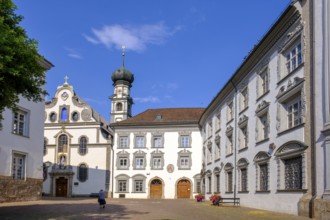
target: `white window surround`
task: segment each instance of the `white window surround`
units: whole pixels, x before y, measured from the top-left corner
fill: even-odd
[[[276,97],[278,102],[277,106],[276,129],[280,133],[289,129],[300,125],[304,123],[305,119],[305,109],[306,109],[305,105],[304,84],[304,78],[295,77],[293,80],[289,79],[287,85],[283,85],[280,89]],[[297,113],[295,116],[297,120],[295,124],[289,124],[289,117],[290,116],[289,111],[290,111],[289,106],[291,106],[296,103],[297,103],[296,107]]]
[[[243,192],[247,192],[248,190],[248,166],[249,164],[246,158],[242,158],[237,161],[238,172],[238,191]]]
[[[215,158],[214,156],[215,160],[216,160],[220,159],[221,155],[221,140],[220,135],[216,135],[215,140],[214,139],[216,147],[215,148]]]
[[[157,151],[155,151],[151,152],[150,166],[152,170],[163,170],[164,166],[164,153],[160,151],[159,152],[157,148]]]
[[[240,111],[241,112],[247,109],[248,107],[249,97],[249,93],[248,86],[246,86],[240,90],[240,97],[239,101]]]
[[[118,135],[118,144],[117,142],[118,146],[118,149],[125,149],[129,148],[129,136],[120,135],[119,137]]]
[[[219,111],[215,116],[215,131],[218,132],[221,128],[221,114]]]
[[[233,101],[229,101],[227,104],[227,123],[231,122],[233,120],[234,116],[234,110]]]
[[[256,174],[256,192],[261,192],[268,191],[269,189],[269,174],[270,176],[269,169],[269,164],[271,156],[266,152],[265,151],[261,151],[257,153],[253,160],[255,162]],[[262,180],[261,174],[262,170],[261,171],[261,166],[265,166],[266,164],[267,168],[266,173],[267,173],[266,177],[263,178],[266,178]],[[264,184],[262,187],[261,184]]]
[[[215,167],[213,170],[214,184],[214,193],[219,193],[220,191],[220,169],[219,167]]]
[[[268,140],[270,131],[269,130],[270,126],[269,111],[270,102],[263,100],[262,102],[258,104],[256,111],[257,120],[256,121],[256,141],[257,143],[263,141]]]
[[[154,148],[163,148],[164,146],[164,133],[162,132],[155,132],[157,133],[152,133],[151,138],[151,147]]]
[[[306,177],[306,152],[305,152],[308,147],[308,146],[303,143],[299,141],[289,141],[278,148],[274,155],[275,155],[277,164],[277,169],[279,172],[277,173],[277,177],[278,181],[277,188],[278,191],[295,190],[301,191],[302,190],[304,191],[308,189],[308,187]],[[288,160],[293,159],[295,158],[301,158],[301,166],[300,168],[302,173],[301,174],[301,185],[300,189],[290,189],[286,188],[285,183],[285,161]]]
[[[133,169],[136,170],[142,170],[146,168],[146,153],[142,151],[138,150],[140,151],[138,151],[134,153],[133,154]]]
[[[179,170],[190,170],[192,165],[191,156],[191,152],[185,149],[178,152],[178,156],[177,165]]]
[[[146,191],[146,186],[145,188],[146,182],[147,177],[141,174],[137,174],[137,175],[132,176],[132,193],[145,193]]]
[[[130,162],[129,153],[125,151],[121,151],[117,153],[117,160],[116,165],[118,170],[128,170],[130,166]]]
[[[11,167],[12,175],[11,175],[13,179],[20,180],[25,180],[26,176],[26,169],[27,157],[27,153],[20,152],[16,151],[13,151],[12,154],[12,162]]]
[[[130,177],[128,175],[124,174],[121,174],[115,177],[117,185],[116,183],[116,192],[119,193],[128,193],[129,191],[129,181]]]
[[[234,169],[232,164],[231,163],[227,163],[224,167],[224,168],[226,175],[226,193],[232,193],[233,191],[233,169]]]
[[[249,133],[248,128],[248,117],[246,115],[242,115],[239,119],[238,124],[239,129],[240,127],[239,136],[239,140],[238,138],[239,143],[238,145],[240,150],[248,147],[248,141],[249,141],[248,137]]]
[[[18,135],[25,136],[23,137],[27,137],[29,136],[30,118],[30,111],[22,108],[20,107],[17,108],[19,109],[15,112],[13,112],[12,127],[12,133]]]
[[[194,191],[192,192],[196,193],[200,193],[202,192],[201,189],[202,191],[201,186],[201,175],[199,174],[197,174],[193,176],[194,182]]]
[[[232,126],[228,126],[226,130],[226,135],[227,139],[226,144],[226,154],[227,156],[232,154],[233,152],[233,128]]]
[[[145,136],[135,136],[134,143],[135,143],[134,147],[137,148],[145,148],[146,145],[145,140]]]
[[[178,144],[179,148],[191,148],[191,143],[192,139],[191,136],[191,132],[181,132],[179,133]]]
[[[288,76],[295,72],[295,70],[299,69],[299,67],[303,65],[304,61],[304,47],[303,42],[304,42],[302,33],[303,25],[302,23],[299,23],[293,26],[294,29],[285,36],[287,36],[284,42],[283,41],[283,45],[278,51],[279,56],[280,54],[278,61],[278,79],[279,83],[281,81]],[[289,55],[290,60],[289,70],[287,65],[288,61],[288,56]],[[297,49],[298,45],[300,45],[300,56],[299,54],[298,56],[299,52]]]
[[[268,93],[269,89],[270,79],[269,81],[270,75],[268,65],[266,65],[258,72],[257,83],[257,99],[261,98],[262,97],[267,93]]]

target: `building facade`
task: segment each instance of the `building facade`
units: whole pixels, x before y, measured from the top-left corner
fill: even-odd
[[[114,198],[161,198],[165,199],[184,198],[192,198],[196,193],[200,192],[201,148],[200,149],[201,137],[198,124],[198,120],[204,109],[202,108],[175,108],[171,109],[150,109],[126,120],[110,124],[114,131],[114,177],[113,181],[114,189]]]
[[[111,197],[112,160],[112,149],[111,145],[112,133],[108,126],[108,122],[76,94],[72,86],[65,81],[63,85],[58,87],[55,95],[52,101],[46,103],[45,122],[44,127],[45,131],[43,159],[44,163],[44,172],[43,193],[46,195],[62,197],[81,196],[88,196],[95,195],[101,188]]]
[[[242,205],[255,208],[289,213],[325,219],[329,219],[329,198],[327,198],[329,187],[328,148],[329,142],[329,1],[293,1],[262,39],[253,49],[234,74],[207,107],[199,122],[202,129],[203,151],[202,189],[207,196],[219,191],[223,197],[240,197]]]
[[[8,109],[2,112],[4,118],[0,126],[0,189],[0,202],[20,201],[31,200],[37,200],[41,198],[42,192],[42,158],[43,132],[44,102],[39,102],[37,103],[20,97],[19,103],[17,103],[18,110],[14,112]],[[42,64],[47,70],[54,66],[46,60],[43,60]]]

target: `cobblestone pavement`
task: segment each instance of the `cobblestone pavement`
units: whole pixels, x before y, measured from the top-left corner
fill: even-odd
[[[167,200],[133,199],[107,199],[107,204],[105,209],[100,209],[96,198],[72,198],[68,199],[62,198],[46,198],[37,201],[6,203],[0,203],[0,220],[41,219],[53,220],[80,219],[130,219],[137,220],[141,219],[146,220],[191,220],[195,219],[202,220],[206,219],[209,220],[217,219],[226,220],[232,219],[237,220],[266,220],[270,219],[283,220],[307,220],[308,218],[274,212],[270,212],[266,211],[247,208],[242,206],[238,207],[224,205],[219,207],[211,205],[209,201],[197,202],[194,200]]]

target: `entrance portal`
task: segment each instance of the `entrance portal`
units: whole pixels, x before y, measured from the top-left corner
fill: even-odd
[[[189,180],[185,179],[181,180],[180,180],[177,185],[177,198],[190,198],[191,190],[191,184]]]
[[[150,187],[150,198],[155,199],[161,199],[162,197],[162,184],[161,180],[157,179],[153,179],[155,180],[152,180]]]
[[[68,183],[68,179],[64,178],[65,177],[61,177],[57,179],[56,180],[56,197],[67,197],[67,191]]]

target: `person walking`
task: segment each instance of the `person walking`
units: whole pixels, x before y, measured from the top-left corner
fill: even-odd
[[[104,210],[106,202],[105,199],[105,193],[102,188],[99,192],[98,198],[98,202],[100,206],[100,208],[103,208]]]

